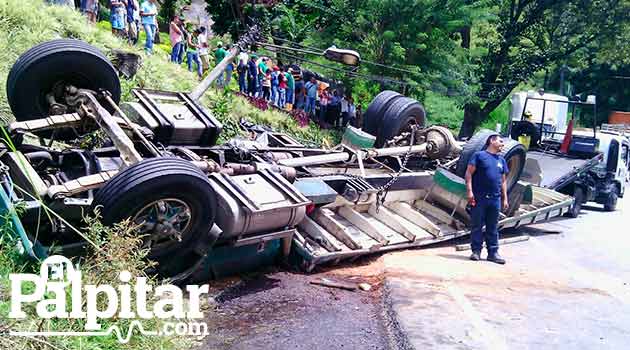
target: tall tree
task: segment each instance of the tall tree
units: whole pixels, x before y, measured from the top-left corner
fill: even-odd
[[[517,85],[530,78],[533,74],[550,65],[567,59],[586,46],[605,37],[615,37],[622,29],[621,23],[626,23],[630,14],[627,1],[615,0],[494,0],[494,8],[497,14],[496,31],[492,34],[479,39],[481,46],[487,47],[487,52],[477,61],[477,71],[480,87],[474,99],[465,105],[464,118],[460,132],[460,137],[470,137],[478,126],[511,92]]]
[[[466,61],[465,49],[460,47],[458,34],[461,28],[472,23],[472,17],[484,12],[479,7],[479,2],[468,0],[296,0],[275,1],[271,7],[269,1],[257,1],[229,0],[215,1],[207,0],[215,23],[212,30],[220,34],[233,31],[243,20],[237,15],[229,15],[234,12],[247,20],[253,19],[266,22],[273,37],[278,37],[322,48],[332,45],[357,50],[365,60],[377,64],[365,64],[359,69],[360,73],[403,81],[412,86],[412,93],[419,97],[428,89],[440,90],[441,92],[458,91],[458,95],[470,96],[473,91],[468,85],[470,66]],[[382,83],[382,88],[387,88],[386,83]]]

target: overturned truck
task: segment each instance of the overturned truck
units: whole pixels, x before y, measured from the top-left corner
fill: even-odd
[[[62,39],[41,44],[24,53],[13,66],[7,82],[8,99],[16,120],[10,124],[0,148],[2,204],[8,210],[19,205],[24,211],[19,220],[11,216],[27,254],[41,257],[50,254],[81,256],[88,244],[78,230],[85,216],[98,210],[105,225],[129,219],[137,228],[159,275],[176,279],[187,278],[217,251],[253,247],[251,254],[261,253],[274,242],[285,257],[293,253],[308,271],[318,264],[384,251],[426,245],[469,234],[463,180],[457,175],[473,153],[482,148],[487,134],[482,132],[466,143],[457,142],[447,128],[425,125],[424,111],[418,102],[388,91],[378,96],[367,111],[367,131],[348,128],[341,144],[333,149],[309,148],[285,134],[264,131],[254,126],[242,125],[257,137],[231,141],[222,145],[215,144],[223,125],[188,93],[133,89],[134,101],[120,103],[120,85],[116,70],[102,53],[82,41]],[[516,227],[553,218],[565,214],[573,201],[569,196],[518,181],[526,160],[523,146],[510,139],[504,152],[509,165],[510,208],[501,216],[500,228]]]

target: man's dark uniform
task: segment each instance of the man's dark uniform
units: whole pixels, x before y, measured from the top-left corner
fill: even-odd
[[[498,230],[497,228],[501,204],[502,179],[503,175],[508,173],[508,167],[506,161],[502,156],[488,152],[484,150],[475,153],[468,163],[476,168],[472,178],[472,188],[476,204],[472,209],[472,217],[471,248],[473,252],[480,253],[482,249],[484,238],[483,226],[485,225],[485,241],[489,256],[496,254],[498,251]]]

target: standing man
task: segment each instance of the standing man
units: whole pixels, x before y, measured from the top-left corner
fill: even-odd
[[[127,20],[127,25],[128,41],[130,45],[135,45],[138,40],[138,27],[134,16],[139,10],[139,5],[137,0],[127,0],[126,10]]]
[[[157,11],[156,0],[146,0],[141,4],[140,15],[142,24],[144,28],[146,35],[145,50],[150,56],[153,52],[153,42],[156,28],[155,21],[157,15]]]
[[[246,93],[247,91],[246,83],[247,67],[246,61],[242,59],[240,59],[237,68],[239,87],[239,92],[242,93]]]
[[[227,51],[223,48],[223,44],[220,40],[217,44],[217,48],[215,52],[215,64],[218,65],[227,55]],[[223,88],[224,84],[224,72],[222,72],[218,77],[216,81],[216,86],[219,88]]]
[[[286,104],[290,105],[290,109],[293,109],[294,99],[295,82],[294,79],[292,72],[292,68],[288,68],[288,70],[285,74],[287,84],[286,97]]]
[[[258,73],[257,97],[262,97],[263,93],[262,92],[262,81],[263,79],[266,75],[266,73],[269,68],[266,64],[267,60],[266,56],[261,58],[261,59],[257,61]]]
[[[501,208],[505,209],[509,207],[507,194],[506,175],[509,170],[505,159],[499,155],[505,145],[499,134],[492,134],[486,141],[485,149],[474,154],[468,164],[465,176],[468,201],[472,208],[472,221],[471,242],[472,254],[469,258],[474,261],[479,261],[483,243],[485,237],[488,254],[487,260],[500,264],[505,264],[505,260],[499,255],[498,231],[497,227]],[[481,231],[485,224],[485,232]]]
[[[227,64],[225,72],[225,87],[227,87],[229,88],[232,79],[235,66],[233,61],[231,61]]]
[[[315,104],[317,97],[318,89],[319,85],[315,77],[316,76],[311,76],[310,81],[305,84],[306,96],[306,103],[305,112],[311,115],[315,115]]]
[[[295,82],[295,108],[303,110],[305,107],[305,83],[303,79],[302,80],[301,72],[298,72],[297,78]]]
[[[197,73],[200,79],[202,76],[202,65],[199,56],[199,50],[200,46],[199,35],[201,34],[200,29],[196,29],[193,33],[188,39],[187,60],[188,69],[191,73],[193,70],[193,63],[197,64]]]
[[[258,73],[258,68],[256,62],[257,56],[252,54],[249,59],[247,73],[248,91],[250,96],[254,97],[257,91]]]
[[[339,127],[341,128],[345,127],[346,123],[348,119],[349,107],[349,102],[346,95],[344,94],[341,99],[340,102],[340,110],[341,112],[340,117],[341,117],[339,121],[338,122]]]

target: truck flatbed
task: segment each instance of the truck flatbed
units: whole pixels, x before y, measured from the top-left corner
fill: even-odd
[[[530,150],[527,154],[527,159],[533,159],[537,161],[542,172],[542,180],[539,186],[555,190],[559,190],[578,178],[580,174],[593,168],[600,162],[603,155],[599,154],[591,158],[579,158],[553,152],[548,152],[537,150]]]
[[[303,267],[309,272],[317,265],[327,263],[336,263],[361,256],[389,251],[421,247],[450,240],[470,234],[469,224],[470,218],[465,210],[466,200],[462,191],[463,179],[439,170],[436,172],[428,171],[409,174],[392,189],[381,206],[372,199],[362,202],[350,203],[340,195],[334,203],[315,209],[298,225],[293,240],[293,246],[304,261]],[[568,211],[573,202],[573,198],[543,187],[520,184],[520,190],[515,190],[510,196],[510,208],[507,215],[502,213],[498,229],[513,228],[549,220],[561,216]],[[380,176],[366,178],[367,182],[376,185],[383,181]]]

